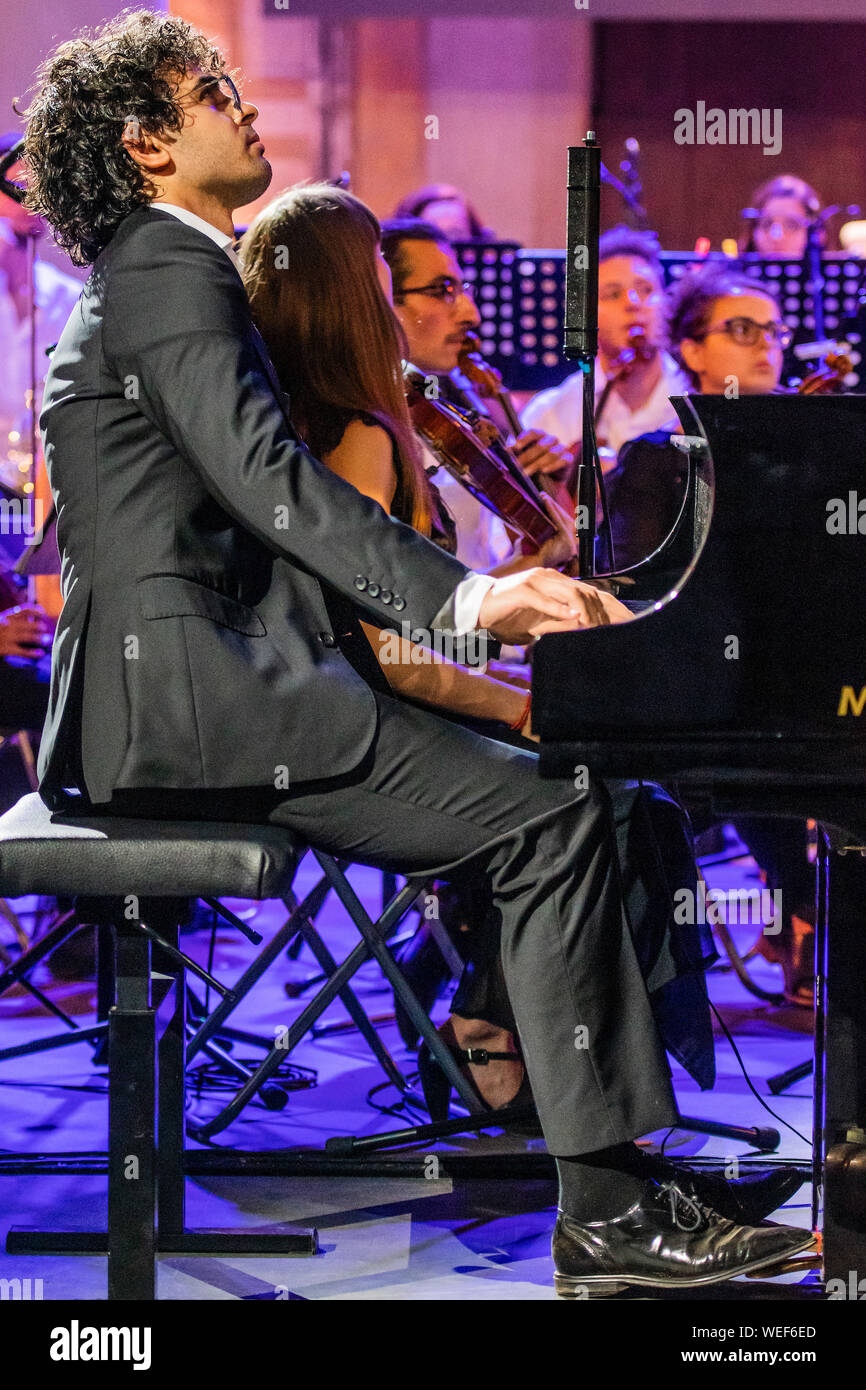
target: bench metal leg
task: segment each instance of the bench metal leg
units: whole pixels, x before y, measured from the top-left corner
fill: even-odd
[[[153,1300],[155,1293],[156,1230],[155,1225],[156,1178],[155,1150],[155,1068],[156,1022],[150,999],[150,943],[131,923],[117,927],[116,954],[117,967],[116,1002],[109,1016],[109,1179],[108,1202],[108,1300]]]
[[[362,935],[362,940],[333,972],[319,991],[270,1051],[247,1082],[218,1114],[202,1124],[190,1128],[191,1136],[202,1142],[227,1127],[278,1068],[334,999],[339,996],[360,967],[372,955],[371,940],[381,944],[392,974],[400,971],[384,943],[417,897],[417,888],[409,883],[397,894],[374,927],[346,881],[342,870],[334,859],[316,854],[319,861]],[[441,1051],[445,1050],[423,1011],[422,1016],[427,1030],[433,1033]],[[411,992],[400,975],[404,990]],[[421,1010],[411,995],[416,1010]],[[404,1081],[400,1089],[407,1089]]]
[[[185,1120],[184,1111],[186,1008],[185,972],[165,953],[158,950],[154,952],[154,965],[174,982],[170,992],[170,1013],[159,1039],[158,1048],[157,1225],[160,1249],[165,1238],[182,1233],[185,1227],[185,1185],[183,1169],[184,1131]],[[177,944],[177,927],[165,933],[173,945]]]
[[[390,1082],[400,1089],[406,1089],[407,1083],[351,987],[347,985],[338,996]],[[312,924],[303,922],[300,929],[305,941],[327,978],[332,977],[338,966],[317,930]]]
[[[300,923],[320,907],[327,893],[328,887],[326,880],[321,880],[301,904],[295,906],[284,924],[244,972],[234,987],[224,993],[219,1003],[203,1021],[189,1042],[187,1052],[188,1062],[202,1048],[205,1042],[221,1029],[224,1022],[270,965],[286,947],[298,932]]]

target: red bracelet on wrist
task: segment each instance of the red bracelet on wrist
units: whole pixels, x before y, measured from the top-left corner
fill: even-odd
[[[530,692],[526,698],[524,706],[519,718],[508,726],[511,731],[516,732],[521,732],[526,724],[530,716],[532,697]]]

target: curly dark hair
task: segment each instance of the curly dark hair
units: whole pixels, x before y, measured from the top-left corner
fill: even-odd
[[[682,358],[680,347],[684,339],[698,340],[710,323],[716,300],[730,295],[738,291],[760,295],[768,299],[778,307],[778,299],[773,287],[766,282],[737,270],[711,264],[683,276],[672,291],[668,303],[668,335],[671,354],[696,385],[698,380]]]
[[[225,70],[225,58],[205,36],[181,19],[143,9],[123,12],[109,22],[60,45],[41,66],[37,75],[38,91],[28,109],[24,157],[28,170],[27,206],[50,222],[57,244],[67,251],[75,265],[90,265],[109,242],[125,217],[154,194],[153,186],[120,143],[126,115],[134,114],[145,132],[181,131],[185,115],[175,96],[177,79],[191,69],[213,74]]]

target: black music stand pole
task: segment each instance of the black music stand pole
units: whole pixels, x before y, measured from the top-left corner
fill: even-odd
[[[595,430],[595,362],[598,350],[598,285],[601,164],[600,150],[593,131],[588,131],[582,146],[568,147],[568,193],[565,295],[564,352],[569,359],[576,360],[583,375],[582,460],[579,468],[575,517],[579,576],[586,579],[596,574],[596,491],[601,493],[604,516],[608,517]]]
[[[824,218],[820,214],[808,223],[804,261],[807,274],[807,286],[811,299],[813,326],[812,332],[816,341],[821,342],[825,339],[824,279],[822,261]]]

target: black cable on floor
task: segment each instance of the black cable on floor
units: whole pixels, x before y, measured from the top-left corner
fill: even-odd
[[[221,1061],[211,1061],[190,1068],[187,1074],[187,1085],[188,1099],[200,1099],[204,1096],[238,1091],[242,1083],[241,1078],[224,1070]],[[318,1070],[300,1066],[286,1059],[268,1079],[267,1084],[289,1092],[315,1088],[318,1084]],[[260,1063],[260,1059],[243,1058],[238,1060],[240,1065],[247,1067],[252,1073]]]
[[[709,1001],[712,1011],[734,1054],[747,1085],[764,1110],[775,1120],[809,1147],[811,1142],[792,1125],[782,1117],[773,1111],[756,1089],[752,1082],[733,1037],[724,1021],[713,1003]],[[666,1135],[661,1146],[660,1152],[663,1156],[665,1152],[665,1146],[673,1133],[682,1126],[672,1126]]]

